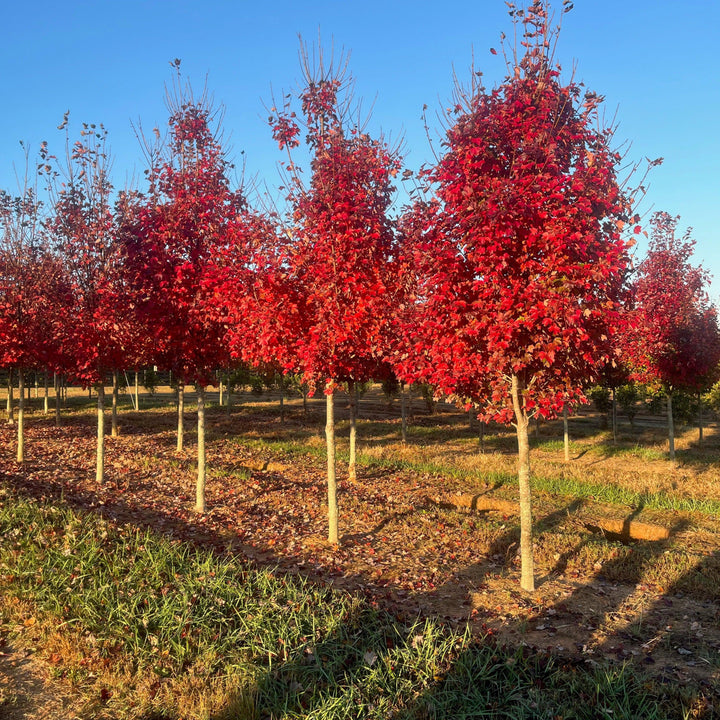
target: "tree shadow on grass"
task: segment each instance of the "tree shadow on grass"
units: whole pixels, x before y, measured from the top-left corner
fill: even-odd
[[[395,718],[552,717],[551,712],[569,717],[597,718],[608,708],[614,717],[651,717],[661,700],[620,668],[596,672],[587,658],[565,658],[525,646],[506,648],[484,634],[480,626],[476,637],[451,630],[442,608],[444,587],[430,593],[419,593],[410,605],[407,622],[384,613],[382,597],[387,590],[361,575],[344,577],[343,587],[354,589],[360,599],[353,611],[334,628],[320,628],[308,641],[283,653],[261,670],[255,690],[256,717],[390,717]],[[151,528],[223,556],[229,549],[228,541],[198,518],[191,520],[176,517],[169,508],[132,506],[122,494],[107,503],[90,491],[68,490],[60,483],[50,488],[20,474],[6,478],[18,493],[67,503],[102,515],[116,522]],[[479,580],[498,570],[512,569],[518,537],[517,528],[511,527],[493,543],[486,559],[457,574],[456,584],[467,594],[469,578],[476,576]],[[233,541],[231,550],[247,558],[251,566],[279,566],[279,572],[295,571],[313,582],[327,584],[332,578],[314,573],[311,568],[298,569],[300,557]],[[538,536],[564,521],[583,501],[578,501],[539,520],[537,527]],[[412,622],[413,607],[421,607],[433,621]],[[643,563],[633,572],[635,579],[641,578]],[[238,716],[220,712],[214,720]],[[661,553],[663,545],[652,546],[651,553]]]

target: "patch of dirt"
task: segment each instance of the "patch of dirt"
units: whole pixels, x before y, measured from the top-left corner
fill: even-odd
[[[76,720],[79,709],[78,701],[65,684],[51,680],[47,673],[45,664],[35,658],[30,650],[21,650],[7,644],[0,637],[0,719],[5,720]]]

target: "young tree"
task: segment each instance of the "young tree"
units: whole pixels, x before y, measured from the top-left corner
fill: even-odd
[[[458,90],[439,161],[421,173],[434,192],[432,199],[415,204],[407,238],[406,264],[412,264],[417,275],[415,316],[406,332],[408,359],[397,363],[406,380],[425,379],[439,392],[477,406],[481,419],[514,424],[517,433],[521,531],[521,587],[530,592],[534,587],[528,423],[532,417],[554,417],[566,407],[585,401],[583,388],[612,357],[611,338],[628,261],[627,242],[621,238],[622,227],[631,219],[631,203],[617,181],[619,154],[611,149],[612,129],[598,127],[598,108],[601,98],[572,81],[563,84],[552,54],[559,28],[552,27],[547,6],[535,1],[525,12],[511,7],[511,15],[522,30],[521,54],[513,48],[508,56],[508,75],[498,87],[487,92],[475,74],[469,91]]]
[[[122,365],[124,353],[120,322],[122,305],[117,296],[115,284],[121,261],[115,237],[114,218],[111,197],[113,190],[110,178],[111,161],[107,145],[107,130],[101,125],[84,123],[78,140],[70,145],[67,112],[60,128],[66,132],[65,156],[60,161],[49,153],[47,143],[42,143],[41,152],[50,181],[50,193],[53,200],[52,214],[48,226],[55,237],[69,280],[72,296],[72,312],[61,328],[63,352],[69,364],[68,373],[85,387],[95,386],[97,393],[98,423],[97,436],[96,482],[104,481],[105,447],[105,401],[104,384],[108,373]]]
[[[672,401],[675,390],[700,391],[710,388],[717,378],[720,359],[720,335],[716,308],[710,304],[706,289],[710,277],[701,266],[693,266],[691,260],[695,244],[689,228],[681,238],[675,237],[679,218],[659,211],[651,220],[652,232],[647,256],[639,267],[634,286],[634,308],[631,312],[629,326],[624,335],[624,349],[632,367],[634,380],[661,387],[667,398],[669,457],[674,460],[675,451]]]
[[[149,191],[143,198],[136,198],[134,211],[130,215],[135,223],[123,235],[126,255],[138,290],[137,311],[143,325],[149,328],[156,347],[154,363],[171,372],[179,385],[178,451],[182,449],[183,390],[186,383],[196,384],[198,401],[198,471],[196,491],[196,511],[205,512],[205,386],[215,383],[215,369],[229,364],[224,325],[213,311],[214,262],[230,241],[238,217],[244,213],[245,201],[241,192],[231,188],[228,176],[230,168],[220,138],[218,110],[214,109],[206,93],[196,100],[190,87],[181,83],[177,60],[178,80],[168,95],[169,117],[169,139],[167,145],[154,148],[149,154]]]
[[[334,394],[340,383],[357,384],[372,378],[386,352],[396,250],[393,224],[388,216],[393,190],[392,180],[399,168],[398,155],[382,140],[373,139],[353,114],[352,85],[345,62],[325,64],[322,55],[314,67],[304,49],[301,55],[305,86],[299,95],[310,156],[310,181],[306,188],[290,152],[298,146],[301,128],[288,100],[283,108],[273,108],[270,120],[275,140],[288,152],[290,218],[286,236],[290,238],[271,286],[278,292],[269,306],[274,317],[272,346],[285,371],[297,372],[313,388],[325,391],[328,493],[329,542],[338,543],[338,528],[335,453]]]
[[[58,259],[50,251],[42,224],[42,206],[33,185],[29,184],[26,177],[22,194],[16,198],[0,190],[0,365],[16,374],[19,382],[17,436],[17,462],[23,462],[25,458],[24,414],[25,404],[25,371],[34,368],[46,368],[56,362],[57,356],[56,336],[61,316],[61,308],[67,305],[67,289]]]

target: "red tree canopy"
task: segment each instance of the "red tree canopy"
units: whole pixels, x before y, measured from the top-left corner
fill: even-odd
[[[0,366],[5,367],[37,368],[58,366],[59,349],[58,342],[61,318],[66,317],[69,303],[69,289],[59,260],[50,250],[42,225],[41,206],[34,192],[29,188],[19,197],[13,197],[0,190]]]
[[[407,332],[410,355],[400,366],[409,380],[421,376],[445,394],[478,402],[485,417],[507,422],[514,416],[510,397],[511,377],[516,376],[528,414],[553,415],[567,403],[583,399],[582,388],[612,356],[610,337],[617,315],[628,257],[621,231],[631,215],[629,202],[620,189],[616,175],[620,156],[611,149],[612,130],[597,130],[598,97],[572,82],[564,85],[548,54],[548,17],[542,3],[536,3],[523,15],[525,54],[500,86],[489,92],[477,83],[469,93],[459,92],[439,162],[423,172],[435,195],[429,202],[415,204],[408,234],[408,257],[417,273],[415,320]]]
[[[121,270],[121,258],[116,240],[116,230],[111,198],[113,190],[109,175],[110,161],[106,146],[107,133],[103,126],[84,124],[79,139],[68,150],[65,164],[58,163],[55,175],[63,180],[51,189],[54,198],[53,213],[49,225],[59,249],[72,292],[71,310],[61,326],[61,341],[68,375],[85,385],[102,382],[108,371],[122,367],[125,359],[125,350],[120,329],[120,307],[117,298],[117,278]],[[49,164],[56,161],[43,144],[42,152]],[[60,128],[67,125],[67,116]]]
[[[640,266],[634,286],[634,308],[630,314],[630,325],[625,336],[625,352],[630,360],[635,379],[645,383],[662,385],[667,389],[701,390],[713,383],[717,377],[720,360],[720,335],[716,308],[710,304],[706,289],[710,277],[702,267],[692,265],[691,260],[695,244],[689,228],[681,239],[675,236],[679,218],[659,211],[651,218],[652,232],[647,256]]]
[[[228,364],[229,356],[225,341],[225,328],[213,310],[212,280],[216,261],[236,232],[235,225],[246,207],[242,192],[231,189],[227,174],[230,167],[213,125],[216,114],[204,98],[199,101],[187,100],[182,95],[174,101],[169,122],[170,136],[167,148],[149,170],[150,190],[146,196],[136,199],[124,241],[126,253],[137,290],[137,311],[144,326],[148,327],[155,343],[154,362],[171,371],[186,382],[209,383],[214,369]]]
[[[311,386],[350,380],[363,380],[373,376],[386,352],[396,252],[393,224],[388,216],[393,191],[392,180],[399,168],[398,156],[381,140],[373,139],[353,122],[348,125],[347,86],[339,75],[320,69],[319,77],[306,70],[307,88],[299,95],[307,131],[306,140],[312,154],[310,187],[303,187],[292,161],[288,168],[294,179],[289,197],[292,208],[288,242],[277,274],[280,301],[275,303],[283,330],[275,334],[281,345],[276,351],[286,370],[298,371]],[[297,147],[300,128],[288,106],[271,119],[274,135],[281,148]]]

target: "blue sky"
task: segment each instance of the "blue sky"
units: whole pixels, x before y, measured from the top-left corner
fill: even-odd
[[[117,187],[141,175],[144,162],[130,123],[140,121],[146,130],[165,125],[164,87],[173,78],[169,61],[181,57],[183,71],[197,90],[206,82],[216,101],[226,107],[224,127],[237,163],[245,157],[246,173],[274,187],[280,184],[275,163],[281,159],[266,123],[271,94],[299,86],[298,33],[312,43],[321,32],[323,43],[350,51],[350,68],[356,79],[356,95],[369,108],[374,102],[372,126],[393,138],[404,136],[407,166],[413,170],[431,157],[421,118],[423,103],[433,111],[448,103],[453,89],[453,69],[461,81],[468,78],[472,54],[489,87],[500,81],[504,73],[503,57],[490,55],[489,48],[499,48],[500,32],[510,33],[511,25],[504,0],[444,1],[369,0],[365,2],[280,0],[269,2],[115,0],[32,2],[3,4],[4,37],[0,49],[4,110],[0,115],[0,188],[17,191],[13,165],[22,166],[21,139],[35,151],[43,139],[59,151],[64,136],[56,128],[67,109],[71,112],[71,133],[77,134],[81,122],[103,123],[108,129]],[[680,228],[692,226],[697,240],[696,256],[714,276],[712,299],[720,297],[720,132],[720,64],[716,55],[720,37],[720,3],[715,0],[665,0],[575,0],[575,8],[564,16],[557,56],[567,78],[575,66],[575,77],[606,98],[606,115],[617,120],[616,144],[628,144],[628,161],[664,156],[664,163],[652,172],[643,211],[664,210],[681,217]],[[553,3],[558,16],[561,2]]]

